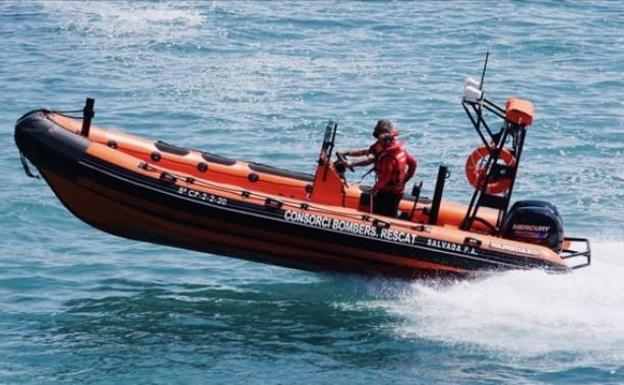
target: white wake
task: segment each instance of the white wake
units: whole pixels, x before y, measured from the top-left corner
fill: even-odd
[[[475,281],[465,281],[447,285],[436,285],[420,282],[410,284],[397,298],[385,299],[375,303],[401,320],[394,331],[402,337],[432,340],[450,344],[463,344],[474,345],[502,353],[536,356],[556,352],[563,352],[584,356],[599,356],[602,362],[617,363],[624,361],[624,242],[601,242],[593,245],[593,266],[564,275],[555,275],[537,271],[520,271],[503,273]]]

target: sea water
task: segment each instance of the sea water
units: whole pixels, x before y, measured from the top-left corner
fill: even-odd
[[[3,176],[0,186],[0,383],[7,384],[481,384],[624,384],[624,168],[624,7],[621,2],[208,2],[42,2],[0,2],[0,163]],[[500,273],[469,281],[448,282],[396,280],[304,272],[121,239],[94,229],[69,214],[44,182],[24,176],[12,135],[15,119],[33,108],[80,109],[86,96],[96,98],[96,123],[138,135],[303,172],[313,172],[326,122],[339,121],[338,149],[369,146],[373,126],[380,117],[393,119],[419,164],[416,178],[424,181],[425,195],[431,195],[438,164],[445,163],[452,172],[444,193],[447,198],[466,202],[471,194],[463,173],[465,158],[480,143],[459,104],[465,77],[479,78],[486,51],[491,52],[484,89],[488,98],[502,105],[510,94],[534,101],[536,122],[530,127],[514,198],[550,200],[561,209],[568,235],[591,237],[594,255],[593,266],[567,275],[551,275],[538,271]],[[349,177],[358,181],[363,171]]]

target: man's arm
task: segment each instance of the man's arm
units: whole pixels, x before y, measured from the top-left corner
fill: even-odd
[[[406,174],[405,183],[411,179],[415,173],[417,166],[417,160],[407,151],[405,151],[406,158],[406,162],[408,166],[408,170]]]
[[[348,156],[363,156],[368,155],[369,151],[369,149],[367,148],[365,149],[360,149],[342,152],[343,155]]]
[[[367,166],[372,164],[375,162],[375,158],[371,156],[361,160],[351,163],[349,164],[353,167],[358,167]]]

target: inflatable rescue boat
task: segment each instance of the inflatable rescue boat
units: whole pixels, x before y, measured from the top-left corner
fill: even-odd
[[[370,188],[347,181],[343,159],[333,160],[337,124],[330,122],[325,130],[316,171],[313,175],[290,171],[258,163],[226,158],[219,155],[138,137],[92,124],[94,100],[89,98],[81,116],[41,109],[26,113],[16,122],[15,137],[26,173],[32,177],[27,160],[34,165],[62,203],[76,216],[96,228],[122,237],[300,269],[377,274],[411,278],[435,275],[467,276],[482,271],[541,268],[562,273],[591,263],[591,251],[588,239],[565,237],[562,220],[556,207],[548,202],[534,200],[510,202],[528,126],[533,122],[533,105],[528,101],[510,97],[503,109],[485,98],[481,83],[471,80],[466,84],[462,105],[483,144],[467,158],[466,174],[474,190],[471,201],[465,204],[443,200],[443,191],[448,172],[446,167],[440,166],[432,200],[419,196],[422,182],[400,201],[398,217],[387,217],[371,213]],[[501,119],[502,127],[495,133],[485,119],[486,115]]]

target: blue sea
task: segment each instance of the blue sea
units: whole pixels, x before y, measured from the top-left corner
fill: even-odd
[[[0,384],[623,384],[624,376],[624,4],[618,1],[414,2],[234,1],[212,2],[51,2],[0,2],[0,168],[5,174],[0,189]],[[471,192],[463,174],[465,158],[480,143],[460,105],[465,78],[480,77],[486,51],[491,52],[485,83],[486,97],[502,105],[510,94],[531,100],[535,106],[535,122],[530,128],[514,198],[550,200],[561,209],[568,235],[591,237],[594,254],[593,266],[567,275],[551,275],[540,271],[508,272],[459,282],[407,281],[298,271],[127,240],[95,230],[68,213],[43,181],[25,177],[13,139],[15,120],[33,108],[81,109],[87,96],[96,98],[96,123],[138,135],[303,172],[313,171],[327,120],[339,122],[338,149],[368,146],[377,119],[392,118],[419,163],[416,179],[424,181],[425,194],[431,196],[438,164],[447,163],[452,173],[445,190],[446,198],[467,202]]]

